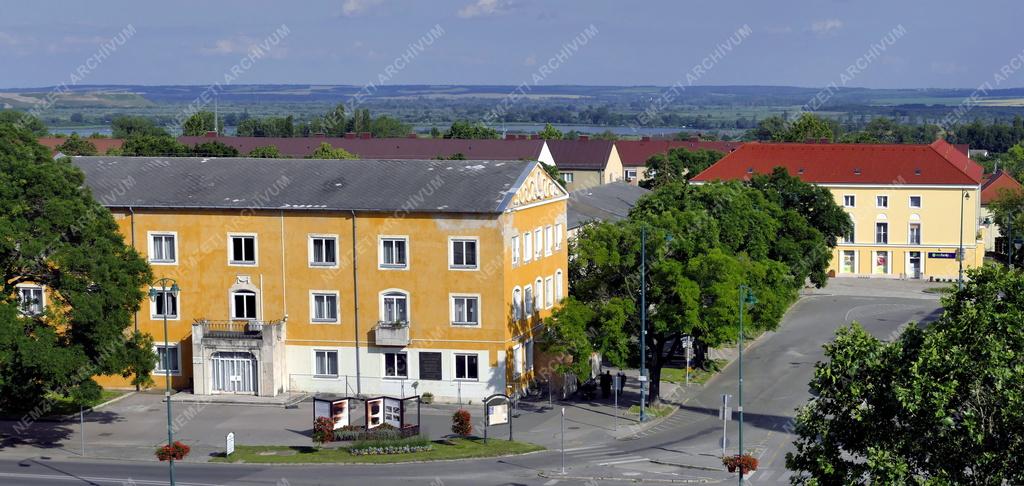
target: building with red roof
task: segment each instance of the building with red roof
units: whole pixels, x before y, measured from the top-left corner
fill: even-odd
[[[621,180],[623,176],[623,167],[615,142],[607,140],[591,140],[587,135],[582,135],[576,140],[547,140],[554,161],[567,185],[567,190],[574,191]]]
[[[844,207],[854,223],[853,234],[844,235],[835,250],[830,272],[837,276],[861,276],[903,278],[958,278],[960,267],[956,252],[963,245],[963,268],[981,266],[984,256],[984,234],[987,230],[980,221],[983,168],[955,146],[939,140],[925,145],[800,143],[746,143],[692,179],[696,184],[722,180],[748,180],[756,174],[768,174],[778,166],[804,181],[829,188],[838,204]]]
[[[722,141],[705,141],[694,138],[686,140],[652,139],[648,136],[638,140],[620,140],[615,143],[624,168],[625,179],[634,184],[645,178],[646,172],[645,163],[654,155],[666,155],[671,149],[684,149],[692,151],[701,150],[713,150],[725,153],[729,153],[740,147],[744,142]]]
[[[125,140],[116,138],[88,138],[84,137],[81,139],[92,143],[97,149],[97,153],[101,155],[107,154],[112,149],[120,150],[123,146]],[[39,143],[49,148],[56,155],[58,146],[66,142],[67,137],[40,137],[38,140]]]
[[[1018,192],[1022,191],[1022,185],[1008,173],[998,169],[995,173],[985,175],[981,187],[981,217],[988,230],[985,235],[985,245],[986,251],[996,251],[996,238],[1001,237],[1001,225],[993,217],[989,205],[1006,193]]]

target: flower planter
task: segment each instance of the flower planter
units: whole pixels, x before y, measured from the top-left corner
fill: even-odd
[[[164,445],[157,449],[155,454],[160,461],[177,460],[182,460],[187,456],[190,451],[190,447],[178,441],[174,441],[172,445]]]

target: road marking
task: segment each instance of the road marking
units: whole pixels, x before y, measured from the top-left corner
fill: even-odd
[[[552,479],[545,483],[544,484],[543,482],[544,486],[552,486],[558,483],[560,481],[556,479]]]
[[[619,460],[606,462],[596,464],[599,466],[605,466],[623,464],[639,462],[647,462],[650,460],[644,457],[634,456],[628,456],[628,458],[623,459]]]
[[[620,454],[620,451],[613,449],[608,449],[608,450],[589,452],[581,454],[573,455],[572,457],[581,459],[585,459],[595,457],[606,456],[610,456]]]
[[[120,485],[125,484],[137,484],[152,485],[156,486],[170,484],[166,481],[158,481],[126,478],[93,477],[81,476],[59,475],[37,474],[5,473],[0,472],[0,477],[18,478],[25,479],[40,479],[61,480],[79,482],[85,481],[105,483],[111,483]],[[183,486],[224,486],[219,484],[182,482],[176,481],[176,484]]]
[[[602,448],[606,448],[608,446],[600,445],[596,445],[594,446],[588,446],[572,448],[564,449],[563,451],[568,453],[569,452],[581,451],[586,450]]]

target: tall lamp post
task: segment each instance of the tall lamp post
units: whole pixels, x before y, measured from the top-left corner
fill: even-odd
[[[645,412],[647,384],[645,363],[646,359],[646,270],[646,226],[642,226],[641,231],[641,298],[640,302],[641,314],[640,355],[640,411],[639,418],[640,422],[644,422],[646,417]]]
[[[970,199],[970,195],[966,190],[962,190],[961,206],[960,211],[960,238],[958,256],[958,290],[961,290],[963,285],[963,261],[964,257],[963,238],[964,203],[964,201]]]
[[[165,362],[162,364],[164,368],[166,385],[165,394],[167,413],[167,423],[168,447],[172,446],[173,442],[171,399],[171,372],[169,364],[169,354],[168,317],[168,294],[175,296],[175,309],[177,305],[176,297],[180,291],[176,281],[170,278],[165,277],[158,280],[151,285],[149,291],[149,297],[153,299],[165,299],[162,303],[162,308],[164,339],[164,350]],[[173,458],[169,460],[169,485],[175,486],[174,465]],[[159,290],[154,286],[159,285]]]
[[[740,285],[739,290],[739,322],[738,345],[738,370],[739,374],[738,389],[739,434],[738,441],[739,455],[743,456],[743,427],[744,421],[743,398],[743,340],[744,336],[743,323],[744,310],[749,305],[756,304],[757,300],[751,288],[746,285]],[[738,481],[741,486],[744,482],[743,469],[739,467],[739,477]]]

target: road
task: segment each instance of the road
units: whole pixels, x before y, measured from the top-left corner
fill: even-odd
[[[722,472],[701,470],[686,466],[715,466],[721,454],[722,423],[717,416],[722,393],[736,394],[738,376],[735,362],[687,400],[673,416],[627,440],[579,446],[566,450],[566,476],[559,476],[561,456],[557,450],[501,459],[376,466],[275,466],[181,463],[176,466],[178,485],[292,485],[372,483],[376,485],[405,484],[449,485],[556,484],[615,484],[626,481],[727,483],[736,479]],[[823,358],[822,345],[830,340],[838,326],[855,320],[879,338],[891,339],[904,323],[934,320],[941,311],[936,297],[920,292],[921,284],[866,281],[842,282],[802,298],[789,312],[779,330],[761,338],[744,353],[745,447],[761,458],[761,469],[750,479],[753,484],[786,484],[784,459],[793,439],[789,429],[795,409],[810,398],[807,387],[815,363]],[[27,459],[6,459],[0,456],[0,484],[51,485],[85,484],[96,485],[166,485],[167,472],[165,463],[127,461],[116,463],[40,456]],[[730,421],[728,448],[736,451],[736,421]]]

